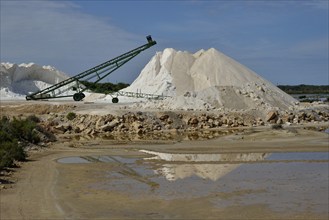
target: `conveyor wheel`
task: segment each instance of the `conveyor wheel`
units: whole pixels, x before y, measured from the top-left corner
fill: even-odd
[[[85,97],[84,93],[75,93],[73,96],[74,101],[80,101]]]
[[[113,98],[112,99],[112,103],[118,103],[119,101],[120,100],[116,97],[115,97]]]

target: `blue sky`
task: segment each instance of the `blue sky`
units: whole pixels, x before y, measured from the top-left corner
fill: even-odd
[[[155,53],[169,47],[174,49],[195,52],[201,49],[215,48],[243,64],[274,84],[313,84],[324,85],[329,84],[328,65],[328,0],[311,1],[313,0],[279,1],[240,1],[236,0],[226,1],[92,1],[85,0],[75,1],[27,1],[1,0],[1,43],[0,48],[1,62],[24,63],[32,62],[42,65],[51,65],[72,76],[139,46],[146,43],[145,36],[151,34],[158,44],[139,55],[109,77],[105,81],[130,83],[137,77],[141,70]]]

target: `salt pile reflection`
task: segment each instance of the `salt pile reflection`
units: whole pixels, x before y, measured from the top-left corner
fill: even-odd
[[[248,162],[253,162],[265,160],[265,158],[270,154],[266,153],[241,153],[219,154],[186,154],[168,153],[158,152],[146,150],[141,150],[139,151],[148,154],[154,155],[154,157],[144,158],[146,160],[162,160],[170,162],[178,162],[176,163],[163,164],[162,167],[156,169],[155,173],[163,175],[166,179],[170,181],[174,181],[180,179],[184,179],[193,176],[197,176],[203,179],[208,179],[213,181],[217,180],[238,167],[243,163]]]

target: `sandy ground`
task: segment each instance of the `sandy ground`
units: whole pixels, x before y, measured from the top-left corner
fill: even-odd
[[[192,141],[172,142],[157,144],[138,142],[122,145],[109,140],[91,140],[79,141],[72,145],[72,140],[63,140],[46,149],[31,154],[29,162],[25,163],[12,175],[16,182],[11,188],[0,191],[0,219],[147,219],[151,218],[172,219],[203,219],[207,218],[218,219],[328,219],[328,187],[328,175],[321,179],[300,179],[314,185],[308,198],[303,199],[305,188],[296,188],[294,192],[296,205],[290,210],[279,210],[275,209],[282,204],[291,205],[288,198],[282,197],[279,191],[274,191],[272,196],[270,188],[279,185],[270,176],[281,178],[278,171],[261,178],[269,181],[251,188],[239,187],[227,189],[229,185],[233,186],[244,179],[228,180],[229,175],[220,178],[222,190],[199,196],[200,190],[193,191],[193,184],[190,193],[175,197],[179,192],[170,191],[171,194],[166,194],[169,182],[162,179],[157,185],[144,175],[140,175],[134,171],[151,165],[140,160],[151,156],[139,151],[139,149],[170,153],[201,153],[205,154],[226,153],[306,152],[328,152],[328,134],[299,128],[291,128],[282,130],[264,129],[243,130],[237,133],[206,141]],[[58,159],[73,156],[78,157],[90,155],[109,155],[127,159],[120,162],[106,163],[65,164],[56,162]],[[257,199],[262,193],[270,196],[268,201],[262,200],[256,203],[244,202],[243,198]],[[328,165],[328,159],[319,163],[310,162],[305,168],[320,164]],[[162,161],[152,165],[158,168],[164,165]],[[177,185],[178,189],[184,191],[184,185]],[[129,158],[139,159],[130,164]],[[118,181],[117,185],[113,185],[111,181]],[[259,181],[256,173],[254,181]],[[312,200],[315,194],[319,199]],[[290,180],[283,180],[283,185]],[[316,168],[310,172],[318,172]],[[248,178],[254,178],[252,173]],[[200,180],[200,184],[207,184]],[[180,182],[176,181],[173,186]]]

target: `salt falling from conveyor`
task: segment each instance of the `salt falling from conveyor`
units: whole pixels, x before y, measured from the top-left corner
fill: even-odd
[[[281,90],[246,67],[236,61],[213,48],[206,50],[208,51],[201,50],[193,54],[168,48],[162,52],[158,52],[145,67],[137,79],[129,87],[123,90],[133,92],[140,91],[144,93],[161,94],[173,96],[170,100],[144,103],[144,107],[150,108],[175,109],[182,109],[186,108],[187,100],[182,101],[184,97],[202,101],[199,106],[194,106],[194,108],[201,109],[203,105],[209,108],[209,104],[215,108],[220,108],[241,110],[262,108],[265,109],[271,109],[275,108],[283,110],[294,106],[296,100]],[[191,101],[191,106],[193,109],[193,100]],[[171,107],[174,102],[175,108]],[[182,102],[181,107],[179,102]]]

